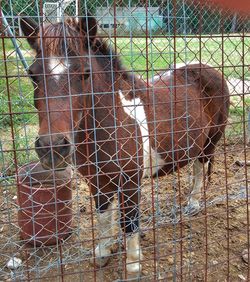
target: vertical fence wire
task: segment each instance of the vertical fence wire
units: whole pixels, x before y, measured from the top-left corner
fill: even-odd
[[[200,281],[249,280],[249,169],[249,116],[250,100],[249,53],[250,43],[248,18],[186,0],[150,1],[41,1],[36,0],[27,6],[23,0],[1,2],[0,95],[0,245],[0,281],[73,281],[128,281],[139,278],[143,281]],[[229,88],[230,98],[228,121],[217,119],[217,124],[211,124],[218,112],[209,115],[210,121],[206,124],[213,99],[207,101],[210,89],[218,82],[211,77],[202,77],[212,69],[219,72],[225,79],[220,85],[221,94],[215,99],[221,100],[225,87]],[[212,156],[204,156],[202,151],[194,155],[193,150],[209,139],[207,146],[216,139],[206,133],[221,122],[227,124]],[[40,30],[31,37],[20,26],[25,15],[27,21],[34,20]],[[205,161],[196,161],[214,158],[210,183],[207,174]],[[190,203],[193,195],[199,198],[200,210],[192,210]],[[195,195],[191,193],[199,179],[202,189]],[[142,270],[138,273],[129,273],[132,267],[138,268],[138,259]],[[34,49],[27,42],[32,39],[36,40]],[[201,95],[192,100],[195,90]],[[92,35],[97,25],[98,29],[97,35]],[[193,104],[200,106],[193,111]],[[146,171],[149,176],[141,179]],[[28,23],[27,31],[33,25]]]

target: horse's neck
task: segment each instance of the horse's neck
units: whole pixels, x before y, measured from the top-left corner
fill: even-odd
[[[116,106],[122,105],[122,101],[120,99],[119,91],[121,91],[126,100],[132,100],[138,97],[142,102],[146,103],[147,97],[147,90],[149,86],[137,76],[126,75],[121,78],[117,79],[115,84],[113,81],[106,82],[105,77],[100,77],[94,81],[92,86],[93,88],[91,92],[93,93],[91,97],[88,97],[87,107],[89,112],[83,109],[83,118],[78,132],[78,142],[83,142],[86,137],[86,134],[92,134],[97,126],[101,126],[103,120],[105,120],[105,124],[109,124],[109,127],[115,126],[115,118]],[[120,76],[119,73],[113,75],[113,79]]]

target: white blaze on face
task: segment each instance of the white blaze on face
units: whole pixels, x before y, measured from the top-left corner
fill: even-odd
[[[143,165],[144,163],[143,177],[150,177],[151,175],[151,171],[150,164],[152,167],[152,175],[154,175],[158,170],[164,166],[164,162],[161,158],[159,154],[153,149],[150,150],[149,133],[147,121],[143,103],[142,102],[139,98],[136,98],[131,100],[127,100],[123,94],[121,90],[119,90],[119,95],[125,112],[138,123],[141,132],[143,144]],[[151,157],[150,155],[151,152]]]
[[[51,58],[49,61],[49,69],[52,75],[53,74],[53,79],[59,80],[60,76],[60,74],[64,74],[67,71],[68,67],[66,66],[66,62],[63,60],[55,58]]]

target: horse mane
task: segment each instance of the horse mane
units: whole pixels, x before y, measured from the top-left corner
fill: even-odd
[[[94,54],[99,65],[101,66],[102,70],[107,71],[105,72],[114,71],[121,72],[125,71],[125,70],[122,65],[120,58],[112,48],[108,46],[107,41],[101,38],[96,38],[91,47],[92,50]]]
[[[76,56],[80,56],[84,42],[85,38],[79,31],[78,26],[76,19],[72,18],[67,18],[64,22],[60,22],[52,24],[45,25],[44,27],[40,29],[39,36],[39,40],[38,45],[41,46],[42,44],[46,56],[61,57],[65,57],[69,50]],[[42,43],[40,38],[44,38]]]
[[[122,65],[120,58],[116,53],[103,38],[97,37],[91,41],[86,32],[82,31],[82,34],[79,29],[79,25],[77,19],[69,17],[63,22],[45,25],[38,38],[42,35],[45,55],[49,57],[59,57],[63,58],[67,55],[77,56],[81,57],[84,49],[87,50],[91,48],[97,62],[106,77],[106,81],[112,82],[120,80],[122,89],[131,90],[131,87],[138,90],[145,89],[145,85],[135,76],[125,69]],[[38,42],[39,46],[43,42]],[[133,96],[137,94],[134,92]]]
[[[120,89],[125,91],[125,96],[130,100],[136,97],[140,96],[140,98],[144,98],[143,97],[148,86],[140,79],[135,75],[129,71],[124,68],[120,59],[120,56],[115,53],[113,49],[109,47],[103,39],[97,38],[93,46],[93,50],[97,56],[97,60],[106,74],[107,79],[112,83],[117,82]]]
[[[43,45],[46,56],[65,57],[67,53],[71,53],[67,55],[82,56],[82,51],[85,49],[91,48],[98,62],[104,70],[111,67],[110,63],[112,63],[112,67],[116,69],[123,69],[121,62],[117,55],[107,44],[104,39],[96,37],[93,42],[89,40],[88,35],[85,31],[80,32],[77,19],[69,17],[64,22],[60,22],[52,24],[45,25],[43,29],[39,32],[39,41],[42,36],[44,43]],[[43,43],[40,41],[39,46]]]

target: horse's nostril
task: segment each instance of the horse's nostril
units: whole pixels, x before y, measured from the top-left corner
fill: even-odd
[[[69,140],[65,137],[64,140],[64,144],[70,144]]]
[[[62,141],[62,144],[67,145],[71,144],[70,143],[66,137],[64,137]]]
[[[69,154],[70,150],[71,144],[67,137],[63,137],[59,139],[58,138],[54,147],[55,151],[61,155],[63,157],[67,156]]]
[[[70,144],[69,140],[65,137],[62,138],[58,140],[57,140],[55,145],[58,145],[56,146],[61,147],[65,145],[70,145]]]
[[[41,162],[44,166],[46,169],[53,168],[65,168],[70,162],[71,164],[71,151],[72,145],[69,138],[66,136],[62,134],[53,134],[49,135],[46,135],[38,136],[35,141],[35,149],[38,156]]]
[[[41,146],[40,138],[38,136],[35,141],[35,148],[40,148]]]
[[[69,139],[65,136],[61,135],[53,135],[51,136],[39,136],[35,141],[35,145],[36,151],[40,159],[41,158],[45,158],[49,159],[54,158],[55,161],[56,157],[60,159],[68,157],[70,155],[71,147],[71,143]]]

